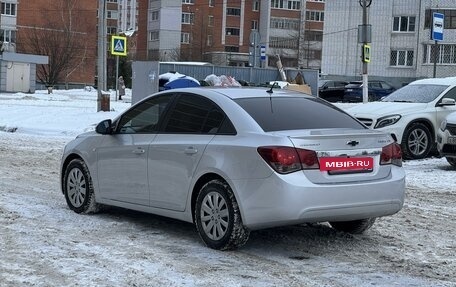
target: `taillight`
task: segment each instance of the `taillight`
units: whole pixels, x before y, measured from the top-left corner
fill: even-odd
[[[402,153],[400,145],[396,143],[392,143],[382,148],[382,151],[380,160],[380,164],[383,165],[392,164],[398,166],[402,166]]]
[[[267,163],[278,173],[285,174],[297,171],[303,169],[310,169],[319,168],[316,152],[302,149],[297,149],[293,147],[273,146],[268,146],[266,147],[258,147],[258,152]]]

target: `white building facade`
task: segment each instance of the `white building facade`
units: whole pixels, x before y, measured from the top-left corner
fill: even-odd
[[[368,9],[368,22],[372,27],[371,60],[368,66],[368,76],[388,79],[398,86],[405,84],[418,78],[428,78],[434,76],[434,54],[437,50],[436,77],[456,76],[456,1],[452,0],[372,0],[371,4]],[[358,78],[362,75],[361,45],[358,41],[358,25],[362,24],[362,8],[357,0],[340,1],[336,0],[325,0],[325,20],[323,38],[322,65],[322,73],[326,75]],[[432,12],[438,12],[444,14],[444,39],[438,43],[438,47],[431,38]]]

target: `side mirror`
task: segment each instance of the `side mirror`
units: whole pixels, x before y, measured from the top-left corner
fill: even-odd
[[[443,98],[439,104],[437,105],[442,106],[447,106],[456,105],[456,103],[455,99],[447,98]]]
[[[112,120],[110,119],[106,119],[108,120],[104,120],[97,125],[95,130],[96,130],[97,133],[102,134],[111,134],[112,132]]]

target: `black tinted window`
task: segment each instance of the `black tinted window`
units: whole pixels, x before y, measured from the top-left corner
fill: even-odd
[[[167,96],[156,97],[152,98],[141,103],[134,107],[130,110],[125,113],[121,118],[119,123],[117,129],[119,133],[154,133],[158,131],[158,123],[171,98],[171,95],[165,95]]]
[[[175,106],[170,110],[170,114],[166,125],[163,132],[176,133],[190,133],[213,134],[217,133],[225,117],[225,115],[218,106],[208,99],[200,96],[188,94],[184,94],[179,97]]]
[[[277,97],[271,98],[249,98],[235,100],[239,105],[250,114],[253,118],[266,132],[273,131],[300,129],[340,128],[351,128],[364,129],[365,127],[343,111],[330,104],[315,98],[299,97],[294,98],[286,97],[281,98]]]

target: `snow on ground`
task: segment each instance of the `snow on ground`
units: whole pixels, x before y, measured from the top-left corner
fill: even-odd
[[[407,161],[403,164],[407,174],[407,196],[404,208],[396,215],[378,219],[373,228],[363,235],[354,236],[335,231],[325,224],[308,224],[270,229],[252,232],[249,242],[241,250],[226,252],[214,251],[203,246],[193,225],[161,217],[114,208],[95,215],[77,215],[68,209],[59,186],[59,164],[63,146],[78,134],[94,127],[101,120],[115,117],[131,105],[128,91],[122,102],[111,96],[111,112],[97,112],[96,91],[74,90],[56,91],[48,96],[47,91],[38,91],[34,94],[0,94],[0,286],[230,286],[380,286],[456,286],[456,247],[454,219],[456,215],[455,170],[443,159],[433,158],[416,161]]]

